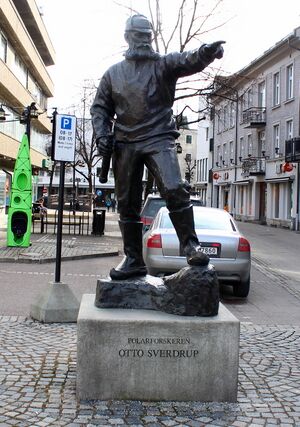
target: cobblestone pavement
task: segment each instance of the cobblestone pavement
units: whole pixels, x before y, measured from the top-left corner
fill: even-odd
[[[285,326],[257,326],[245,323],[241,325],[240,362],[238,403],[160,402],[126,401],[76,401],[76,324],[43,324],[23,318],[1,316],[0,321],[0,426],[68,426],[72,427],[87,426],[191,426],[234,426],[238,427],[275,426],[300,426],[300,328]]]

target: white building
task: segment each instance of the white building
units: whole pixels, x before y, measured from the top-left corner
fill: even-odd
[[[213,106],[214,116],[212,124],[213,136],[213,206],[226,208],[239,220],[257,221],[271,225],[299,228],[299,163],[285,164],[285,141],[294,138],[299,138],[300,74],[300,26],[278,43],[237,73],[229,77],[220,77],[215,80],[216,87],[211,99]]]

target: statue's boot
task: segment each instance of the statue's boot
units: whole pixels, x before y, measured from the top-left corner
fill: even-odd
[[[189,265],[198,265],[203,266],[209,264],[209,257],[201,251],[201,246],[195,231],[193,210],[192,206],[179,211],[171,212],[170,211],[169,215],[172,222],[176,231],[180,244],[180,253],[185,255]]]
[[[139,276],[143,276],[147,274],[147,269],[144,262],[142,252],[142,234],[143,222],[131,222],[119,221],[119,224],[123,240],[124,250],[125,257],[119,265],[115,268],[111,269],[110,273],[110,277],[114,280],[123,280],[127,279],[131,277]]]

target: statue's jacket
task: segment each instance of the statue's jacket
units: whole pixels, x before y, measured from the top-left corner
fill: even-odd
[[[113,65],[106,71],[101,80],[91,110],[92,119],[96,138],[110,134],[112,122],[115,118],[114,131],[114,136],[117,141],[124,142],[135,142],[144,141],[157,136],[169,135],[177,138],[179,134],[176,128],[172,110],[175,94],[176,83],[179,78],[188,76],[201,71],[213,60],[204,53],[203,46],[198,49],[181,53],[171,53],[163,56],[157,55],[156,59],[126,59]]]

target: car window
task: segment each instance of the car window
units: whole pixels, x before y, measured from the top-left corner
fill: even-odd
[[[216,211],[216,212],[210,210],[207,212],[202,211],[194,214],[195,229],[209,229],[214,230],[233,231],[237,231],[233,223],[230,218],[221,211],[220,212]],[[162,217],[161,228],[173,228],[169,215],[166,212]]]
[[[165,206],[166,204],[164,199],[150,199],[146,206],[145,204],[145,206],[143,212],[143,216],[147,216],[154,217],[160,208]]]

